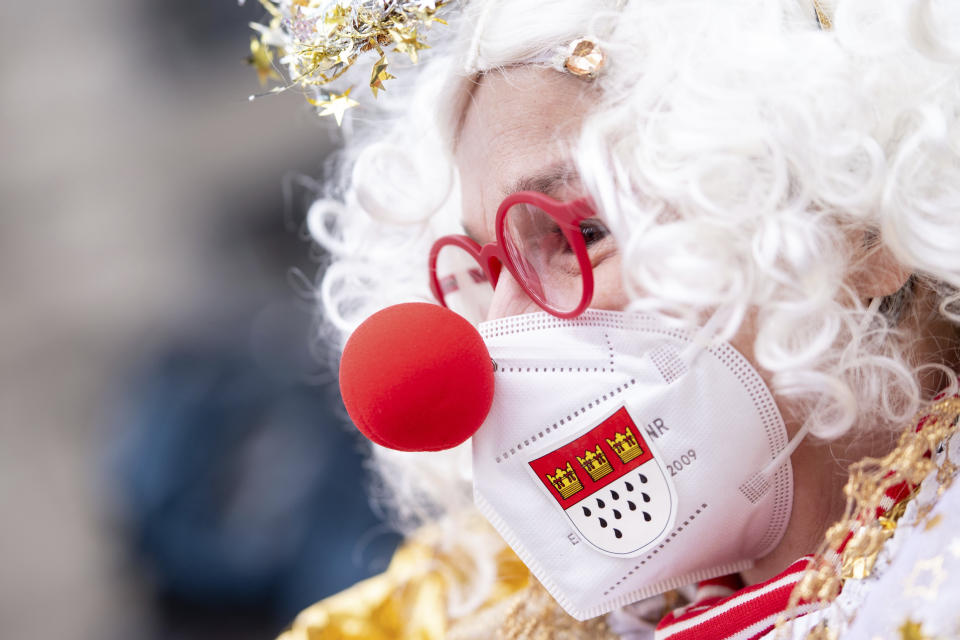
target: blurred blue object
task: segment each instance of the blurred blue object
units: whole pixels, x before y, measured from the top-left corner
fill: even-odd
[[[162,594],[209,606],[265,606],[285,620],[304,606],[384,569],[398,540],[372,513],[365,493],[360,436],[347,425],[334,384],[309,385],[290,375],[278,375],[278,362],[264,366],[246,339],[221,339],[214,344],[203,339],[170,345],[130,380],[111,475],[135,549],[148,564]]]

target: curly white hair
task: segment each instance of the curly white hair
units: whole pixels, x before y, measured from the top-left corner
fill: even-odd
[[[599,42],[609,61],[595,81],[597,99],[570,151],[582,180],[614,234],[623,255],[623,278],[636,308],[690,322],[719,307],[728,310],[727,336],[748,320],[756,326],[755,355],[775,394],[808,411],[810,432],[828,440],[856,428],[900,427],[924,403],[923,370],[938,367],[953,387],[957,376],[941,363],[916,361],[912,351],[921,290],[942,318],[957,323],[960,260],[960,3],[944,0],[841,0],[831,3],[832,28],[822,29],[811,2],[792,0],[629,0],[470,0],[445,40],[436,42],[417,70],[407,70],[379,101],[377,114],[358,110],[351,135],[339,159],[339,178],[308,213],[309,231],[333,257],[318,286],[329,339],[339,341],[378,308],[403,301],[428,300],[427,254],[435,238],[461,229],[458,178],[452,155],[457,125],[480,75],[516,65],[545,63],[556,48],[587,34]],[[377,449],[374,457],[398,518],[405,525],[469,504],[469,455],[460,449],[443,454],[403,454]],[[871,303],[854,285],[878,264],[907,276],[900,291]],[[451,479],[460,479],[461,491],[451,491]],[[881,251],[891,259],[871,261]]]

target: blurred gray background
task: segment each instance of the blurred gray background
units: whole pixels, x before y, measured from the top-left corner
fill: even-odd
[[[295,176],[319,176],[338,135],[331,123],[317,119],[296,93],[248,102],[247,95],[263,90],[244,59],[249,53],[248,23],[264,14],[256,2],[172,0],[53,0],[43,3],[4,2],[0,7],[2,101],[0,105],[0,486],[0,638],[265,638],[279,632],[297,607],[381,568],[390,554],[353,543],[349,571],[320,587],[310,581],[330,569],[317,523],[298,524],[298,551],[266,561],[253,588],[220,594],[221,585],[237,581],[235,573],[211,582],[220,565],[187,571],[222,548],[217,536],[194,549],[195,529],[171,544],[165,512],[143,507],[144,495],[164,495],[164,510],[208,487],[206,464],[241,443],[202,504],[176,508],[173,520],[191,522],[190,509],[206,514],[228,502],[215,526],[260,536],[237,554],[246,563],[259,545],[272,553],[285,540],[286,522],[315,507],[329,480],[308,477],[319,489],[292,500],[287,490],[323,461],[325,442],[301,427],[327,402],[331,417],[317,416],[318,428],[340,430],[335,392],[313,397],[309,384],[329,389],[330,372],[308,358],[310,303],[291,286],[291,268],[315,277],[319,259],[302,236],[303,210],[310,197]],[[234,439],[231,420],[243,422],[247,410],[230,411],[232,381],[245,376],[246,384],[296,396],[295,429],[270,430],[279,413],[273,394],[258,400],[256,424]],[[195,372],[210,369],[226,381],[224,394],[197,383]],[[151,435],[187,433],[159,455]],[[363,515],[358,530],[369,539],[379,535],[375,517]],[[287,453],[305,439],[311,443],[297,465],[287,465]],[[179,479],[184,452],[206,451],[195,456],[188,481]],[[332,473],[351,488],[363,484],[360,471]],[[335,447],[359,450],[344,428]],[[193,395],[181,404],[169,400],[186,387]],[[272,440],[270,433],[298,434]]]

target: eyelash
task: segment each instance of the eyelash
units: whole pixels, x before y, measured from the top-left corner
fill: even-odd
[[[586,245],[588,249],[593,245],[601,241],[610,235],[609,229],[598,219],[592,218],[580,222],[580,228]]]

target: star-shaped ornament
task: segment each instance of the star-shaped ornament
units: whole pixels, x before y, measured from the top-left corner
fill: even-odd
[[[319,115],[324,116],[333,115],[336,120],[338,126],[342,125],[342,121],[345,111],[358,105],[360,103],[349,97],[352,87],[341,94],[330,93],[325,100],[310,100],[310,102],[320,110]]]
[[[318,23],[318,32],[320,32],[326,37],[330,36],[339,29],[343,28],[346,25],[348,17],[348,9],[342,5],[337,5],[325,15],[322,24]]]
[[[371,76],[370,87],[376,99],[379,90],[385,90],[383,83],[385,81],[396,77],[387,72],[387,61],[384,55],[374,64]]]
[[[901,640],[932,640],[932,638],[924,633],[922,628],[922,624],[914,621],[909,618],[898,628]]]
[[[261,85],[264,86],[269,79],[280,80],[280,77],[274,68],[273,63],[274,56],[272,50],[259,39],[254,37],[250,41],[250,55],[247,59],[247,63],[254,67]]]
[[[412,12],[416,19],[422,23],[428,28],[431,26],[431,23],[436,22],[445,25],[449,24],[444,20],[436,16],[435,12],[428,9],[418,8]]]
[[[937,514],[928,520],[924,526],[924,531],[929,531],[937,527],[941,522],[943,518],[943,514]]]
[[[920,597],[931,600],[936,599],[941,585],[947,577],[943,567],[943,556],[938,556],[915,563],[913,570],[907,580],[905,585],[904,594],[910,597]]]
[[[392,29],[389,32],[395,43],[395,50],[408,55],[414,64],[418,63],[418,50],[429,48],[426,44],[418,40],[416,28],[411,26]]]

